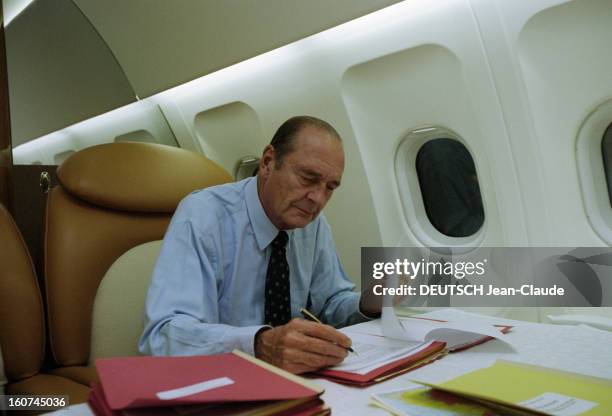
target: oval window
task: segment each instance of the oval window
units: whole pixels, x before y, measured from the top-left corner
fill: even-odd
[[[606,129],[602,138],[601,144],[604,167],[605,174],[608,192],[608,198],[612,207],[612,122]]]
[[[416,159],[416,168],[420,187],[427,216],[434,227],[443,234],[452,237],[466,237],[475,234],[482,226],[485,218],[480,189],[473,159],[465,146],[456,140],[445,138],[437,138],[427,142],[419,149]]]

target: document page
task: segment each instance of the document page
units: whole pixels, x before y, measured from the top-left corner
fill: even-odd
[[[432,342],[408,342],[395,340],[374,335],[363,334],[347,331],[342,331],[353,340],[352,347],[356,353],[350,353],[342,363],[331,368],[334,370],[345,371],[363,375],[386,364],[400,359],[413,354],[429,346]]]
[[[423,319],[416,317],[399,320],[396,315],[393,307],[384,307],[379,325],[383,336],[395,339],[399,339],[411,342],[415,342],[432,341],[436,340],[445,342],[450,350],[456,348],[475,342],[484,337],[490,337],[495,338],[507,343],[503,333],[497,328],[492,325],[488,325],[472,322],[465,320],[445,322]]]

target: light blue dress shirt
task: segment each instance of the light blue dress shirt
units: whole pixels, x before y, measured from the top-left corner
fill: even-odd
[[[223,353],[238,349],[254,355],[254,336],[264,326],[265,280],[271,248],[270,244],[279,231],[271,222],[265,213],[258,196],[256,177],[238,182],[209,188],[192,193],[181,202],[166,233],[147,296],[145,311],[145,327],[139,343],[140,352],[152,355],[193,355]],[[329,225],[322,214],[305,227],[288,231],[287,258],[290,270],[291,317],[300,317],[300,309],[306,307],[325,323],[338,327],[366,320],[359,312],[359,293],[354,292],[354,286],[344,273],[336,253]]]

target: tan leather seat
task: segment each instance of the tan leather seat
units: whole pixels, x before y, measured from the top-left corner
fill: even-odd
[[[16,225],[7,210],[0,203],[0,346],[4,360],[4,367],[8,381],[6,388],[6,394],[57,394],[70,395],[70,403],[78,403],[87,400],[88,388],[67,378],[39,373],[43,363],[45,347],[45,332],[42,300],[33,265],[26,246]]]
[[[93,303],[100,283],[110,266],[124,253],[134,247],[150,241],[162,239],[171,217],[181,199],[194,190],[231,181],[231,176],[223,169],[202,155],[180,149],[162,145],[126,142],[100,145],[85,149],[73,155],[59,167],[57,173],[59,185],[51,190],[47,202],[45,241],[45,279],[51,353],[59,368],[51,372],[85,384],[96,375],[86,366],[89,361]],[[112,340],[113,334],[111,330],[107,335]]]

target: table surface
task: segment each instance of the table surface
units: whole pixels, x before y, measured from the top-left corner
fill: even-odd
[[[335,415],[389,415],[386,411],[369,405],[369,399],[372,394],[415,386],[410,379],[433,382],[441,382],[473,370],[489,366],[497,359],[511,360],[569,371],[603,378],[612,379],[612,333],[582,325],[575,326],[543,324],[505,319],[475,314],[453,309],[443,309],[426,314],[435,319],[452,320],[464,318],[476,322],[513,325],[513,330],[505,337],[513,348],[499,341],[493,340],[460,352],[450,354],[435,362],[390,380],[365,388],[349,387],[321,379],[314,380],[325,388],[323,399]],[[93,415],[87,404],[79,404],[53,413],[54,415],[71,416]]]

